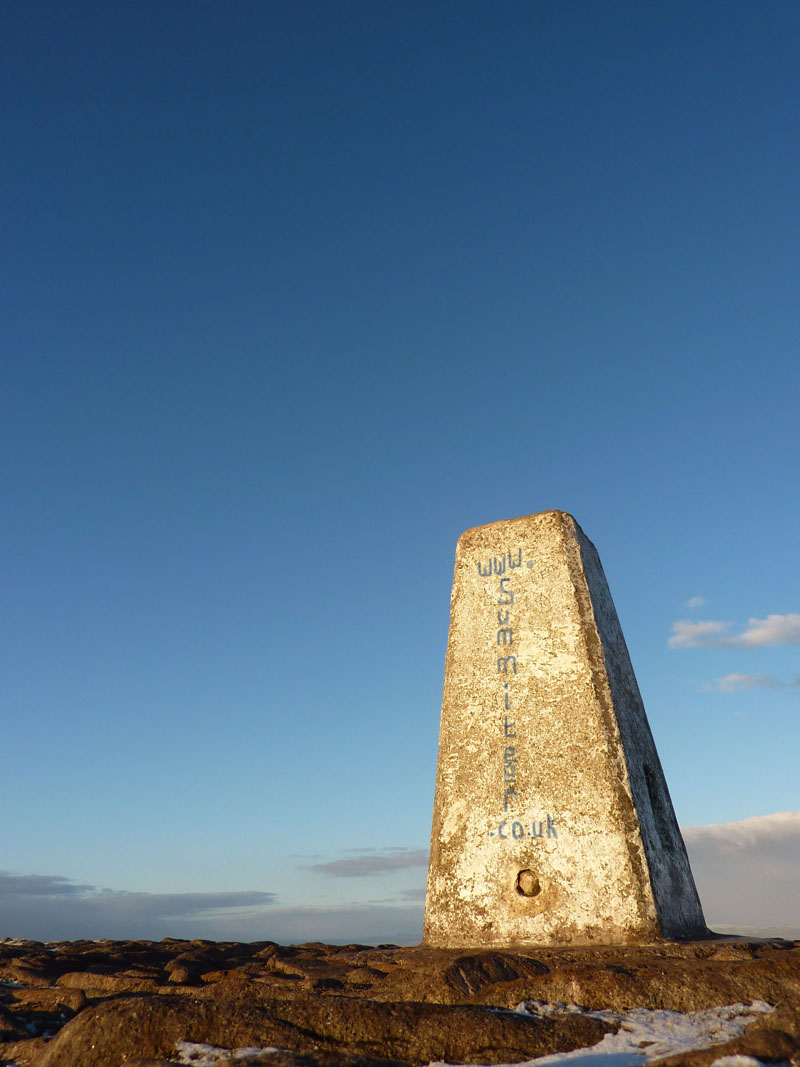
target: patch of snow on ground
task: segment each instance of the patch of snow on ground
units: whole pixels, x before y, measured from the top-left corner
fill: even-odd
[[[754,1057],[743,1055],[732,1055],[721,1057],[714,1061],[711,1067],[762,1067],[762,1062]]]
[[[594,1011],[573,1005],[525,1001],[514,1010],[528,1015],[546,1017],[562,1014],[581,1014],[619,1025],[618,1033],[608,1034],[596,1045],[502,1067],[539,1067],[568,1061],[568,1067],[641,1067],[658,1058],[721,1044],[741,1035],[750,1024],[775,1009],[761,1000],[746,1006],[740,1003],[708,1010],[685,1013],[661,1010],[636,1009],[630,1012]],[[176,1047],[177,1063],[191,1067],[213,1067],[224,1058],[242,1059],[259,1054],[279,1052],[276,1048],[244,1048],[233,1050],[181,1040]],[[713,1067],[760,1067],[760,1061],[746,1056],[726,1056],[715,1061]],[[430,1067],[446,1067],[437,1064]]]
[[[191,1067],[213,1067],[223,1059],[243,1059],[250,1056],[281,1051],[273,1047],[258,1048],[254,1047],[231,1050],[207,1044],[187,1041],[179,1041],[176,1046],[177,1063],[183,1065],[191,1065]]]
[[[763,1001],[757,1001],[748,1006],[740,1003],[708,1010],[684,1013],[662,1010],[636,1009],[626,1013],[607,1011],[592,1011],[575,1006],[529,1001],[519,1005],[515,1010],[536,1016],[550,1016],[562,1013],[578,1013],[619,1025],[618,1033],[606,1035],[598,1045],[527,1061],[538,1066],[565,1061],[578,1061],[581,1067],[634,1067],[662,1057],[704,1048],[723,1043],[741,1035],[750,1024],[774,1009]],[[719,1067],[753,1067],[749,1057],[723,1057]],[[722,1060],[741,1060],[748,1062],[722,1064]]]

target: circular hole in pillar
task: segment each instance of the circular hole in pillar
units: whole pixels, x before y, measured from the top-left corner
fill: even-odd
[[[518,894],[527,897],[536,897],[541,891],[541,886],[537,876],[531,869],[524,869],[519,871],[516,881],[516,890]]]

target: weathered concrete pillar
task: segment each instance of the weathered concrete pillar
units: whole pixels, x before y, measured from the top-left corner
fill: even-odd
[[[687,857],[610,592],[596,550],[570,515],[552,511],[467,530],[458,541],[452,595],[425,919],[425,942],[440,947],[522,943],[639,942],[706,935],[707,931]]]

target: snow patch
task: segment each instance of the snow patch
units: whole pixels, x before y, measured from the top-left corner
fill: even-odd
[[[185,1041],[179,1041],[176,1045],[177,1064],[190,1065],[190,1067],[213,1067],[224,1059],[243,1059],[247,1057],[269,1053],[276,1053],[283,1050],[273,1047],[266,1047],[260,1048],[252,1047],[233,1050],[219,1047],[208,1044]]]
[[[625,1014],[606,1010],[593,1011],[573,1005],[553,1004],[529,1000],[517,1006],[517,1012],[543,1017],[561,1014],[583,1014],[618,1026],[617,1033],[605,1035],[598,1045],[527,1061],[537,1066],[565,1061],[578,1061],[581,1067],[634,1067],[662,1057],[709,1047],[726,1042],[739,1036],[761,1016],[775,1010],[762,1000],[746,1005],[741,1003],[700,1011],[684,1013],[662,1010],[636,1009]],[[736,1063],[723,1064],[723,1067],[752,1067],[751,1063]],[[750,1057],[723,1057],[724,1060],[750,1060]]]
[[[774,1008],[761,1000],[748,1005],[741,1003],[700,1011],[684,1013],[662,1010],[635,1009],[624,1014],[607,1010],[591,1010],[574,1005],[526,1000],[513,1009],[519,1013],[541,1017],[550,1017],[561,1014],[580,1014],[618,1025],[618,1032],[607,1035],[596,1045],[502,1067],[541,1067],[545,1065],[566,1063],[570,1067],[640,1067],[662,1057],[709,1047],[726,1042],[743,1034],[747,1027]],[[225,1058],[236,1059],[282,1051],[274,1047],[229,1049],[181,1040],[176,1047],[177,1063],[191,1067],[213,1067]],[[711,1067],[761,1067],[759,1060],[739,1055],[720,1057]],[[431,1067],[448,1067],[443,1064],[432,1064]]]
[[[718,1058],[710,1067],[762,1067],[763,1062],[754,1057],[743,1055],[731,1055]]]

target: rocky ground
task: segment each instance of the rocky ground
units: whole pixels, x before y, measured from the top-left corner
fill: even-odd
[[[724,1055],[746,1054],[767,1062],[800,1063],[800,942],[725,939],[644,946],[527,949],[523,951],[447,951],[418,947],[307,944],[287,947],[268,942],[247,944],[168,940],[159,942],[123,941],[41,943],[0,940],[0,1064],[40,1067],[162,1067],[181,1061],[175,1047],[184,1040],[231,1049],[268,1047],[285,1051],[220,1058],[217,1066],[322,1067],[371,1067],[378,1064],[488,1064],[511,1063],[596,1044],[614,1024],[574,1012],[541,1017],[510,1011],[524,1001],[563,1002],[599,1009],[661,1008],[684,1012],[762,1000],[775,1007],[731,1042],[658,1062],[701,1067]]]

